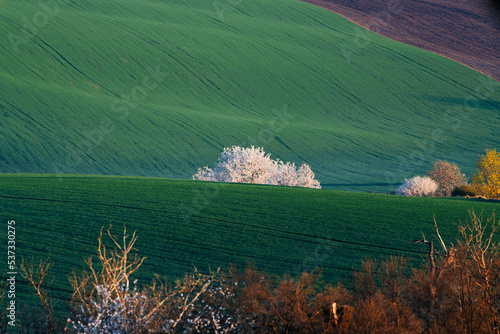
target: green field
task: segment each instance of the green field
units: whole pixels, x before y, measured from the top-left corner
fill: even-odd
[[[234,145],[261,145],[276,158],[297,163],[308,162],[324,186],[338,189],[388,191],[406,177],[425,172],[436,158],[454,161],[468,173],[472,173],[478,155],[498,144],[500,84],[445,58],[368,32],[332,12],[294,0],[256,1],[194,1],[124,0],[119,2],[90,0],[58,2],[59,6],[43,9],[40,4],[55,4],[51,1],[1,0],[0,5],[0,113],[0,172],[130,175],[178,178],[190,178],[199,166],[212,164],[223,147]]]
[[[204,272],[219,267],[226,268],[232,263],[243,269],[249,262],[276,275],[295,274],[320,268],[326,281],[334,283],[340,280],[349,286],[352,268],[358,268],[363,258],[385,258],[390,255],[402,255],[421,265],[425,259],[426,247],[411,242],[420,238],[422,230],[428,239],[438,242],[432,227],[434,214],[443,238],[448,245],[457,241],[459,221],[466,222],[470,208],[488,217],[493,210],[500,208],[499,201],[450,198],[409,198],[390,195],[283,187],[199,182],[152,178],[68,176],[61,179],[48,175],[0,174],[0,211],[4,226],[1,231],[2,249],[6,248],[7,220],[16,220],[16,256],[18,264],[22,258],[40,260],[50,256],[53,266],[46,286],[52,295],[63,300],[70,297],[68,277],[72,270],[85,269],[84,259],[96,255],[97,241],[101,227],[113,226],[112,232],[119,237],[125,223],[129,232],[137,230],[138,240],[136,244],[139,256],[148,256],[138,276],[141,282],[148,282],[155,273],[173,280],[181,277],[195,266]],[[26,283],[18,276],[19,304],[23,304],[28,293]],[[6,270],[1,270],[0,278],[3,282]]]

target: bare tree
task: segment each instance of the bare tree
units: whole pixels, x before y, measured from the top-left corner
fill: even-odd
[[[106,333],[145,333],[151,330],[172,333],[176,332],[178,328],[189,325],[186,317],[196,318],[192,311],[214,280],[215,274],[205,275],[198,272],[195,267],[194,272],[177,281],[175,288],[170,288],[167,283],[163,283],[158,279],[150,285],[145,285],[141,291],[137,288],[137,280],[131,281],[131,276],[138,271],[146,257],[138,257],[132,253],[137,237],[135,232],[129,237],[125,226],[121,242],[111,234],[111,225],[106,232],[114,245],[114,249],[109,250],[104,246],[102,228],[98,240],[98,251],[99,265],[95,266],[91,258],[87,260],[89,271],[84,271],[80,276],[73,272],[70,282],[73,288],[73,316],[68,321],[67,331]]]
[[[53,318],[53,304],[46,291],[42,287],[42,285],[47,276],[52,264],[49,260],[43,261],[41,259],[37,266],[33,260],[27,264],[23,257],[20,267],[20,273],[22,277],[26,279],[35,290],[43,308],[45,317],[44,331],[48,333],[54,333],[55,329],[55,324]]]
[[[463,174],[455,163],[450,163],[446,161],[441,160],[434,162],[433,167],[428,173],[428,176],[432,179],[438,184],[438,188],[436,194],[440,196],[450,196],[454,188],[467,184],[467,177]]]
[[[471,223],[460,227],[460,231],[462,238],[459,243],[464,249],[468,257],[472,263],[471,269],[474,274],[474,283],[480,288],[482,296],[488,309],[488,319],[485,321],[489,324],[488,328],[493,333],[500,333],[500,307],[499,303],[500,297],[500,266],[500,243],[493,238],[500,227],[500,220],[496,221],[495,213],[489,218],[485,220],[481,215],[476,215],[474,211],[469,211]]]

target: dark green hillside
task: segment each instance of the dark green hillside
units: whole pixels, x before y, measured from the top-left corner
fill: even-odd
[[[102,226],[106,228],[112,223],[114,235],[119,235],[125,223],[129,232],[136,230],[139,238],[136,245],[140,255],[148,257],[140,273],[141,281],[147,281],[154,273],[174,279],[192,270],[193,265],[203,271],[220,266],[225,268],[231,263],[244,267],[249,262],[278,275],[289,273],[294,275],[320,267],[326,280],[334,283],[340,280],[348,284],[352,268],[358,268],[363,258],[384,258],[390,255],[402,255],[421,264],[427,249],[411,241],[421,237],[421,230],[431,240],[437,241],[433,232],[433,215],[435,215],[443,238],[448,244],[457,241],[459,220],[465,222],[470,208],[487,216],[500,207],[498,202],[443,198],[408,198],[388,195],[283,187],[225,184],[146,178],[69,176],[60,180],[52,175],[0,175],[0,210],[3,221],[16,220],[16,261],[26,258],[44,259],[49,255],[53,263],[51,292],[66,299],[69,291],[68,275],[74,270],[85,268],[84,259],[96,254],[98,234]],[[6,224],[0,235],[4,251],[6,247]],[[19,292],[23,297],[27,290],[19,276]]]
[[[198,166],[211,164],[225,145],[263,145],[266,151],[285,161],[309,162],[322,184],[343,189],[388,190],[386,182],[398,182],[417,173],[423,173],[436,158],[453,160],[471,173],[478,153],[499,143],[499,84],[463,66],[425,51],[375,35],[326,10],[294,0],[224,2],[221,10],[211,1],[80,1],[67,0],[53,8],[43,9],[38,1],[2,0],[0,4],[0,140],[0,172],[17,172],[130,175],[190,178]]]

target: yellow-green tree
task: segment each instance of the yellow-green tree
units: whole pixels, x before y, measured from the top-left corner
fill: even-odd
[[[495,150],[497,149],[486,149],[486,155],[482,155],[479,160],[477,166],[478,166],[478,170],[476,175],[474,175],[472,185],[477,191],[479,195],[490,198],[500,198],[500,153]]]

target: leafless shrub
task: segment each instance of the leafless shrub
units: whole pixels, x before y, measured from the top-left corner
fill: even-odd
[[[439,196],[451,196],[453,190],[457,187],[459,187],[467,184],[467,179],[465,175],[460,170],[457,165],[453,163],[449,163],[448,161],[439,160],[439,161],[434,162],[432,169],[428,172],[428,176],[436,182],[438,186],[436,193]]]
[[[31,319],[28,323],[20,322],[21,329],[29,331],[33,330],[38,331],[42,331],[48,333],[54,333],[56,328],[53,318],[53,309],[54,305],[52,301],[48,296],[46,291],[41,287],[45,279],[45,282],[52,264],[49,260],[40,260],[38,264],[35,264],[35,260],[33,259],[29,262],[25,262],[24,258],[22,258],[20,269],[20,275],[29,282],[29,283],[34,289],[36,295],[40,301],[43,310],[42,314],[46,321],[40,322],[39,320],[33,319],[34,315],[31,315]]]
[[[193,306],[205,292],[212,282],[211,276],[203,275],[195,271],[177,282],[175,288],[171,288],[168,284],[157,279],[151,285],[147,285],[141,290],[137,289],[136,281],[130,282],[131,275],[139,269],[145,258],[132,257],[133,247],[137,239],[135,231],[129,239],[124,227],[122,243],[118,242],[116,237],[111,234],[110,227],[107,232],[115,246],[115,250],[109,250],[104,246],[102,238],[102,229],[99,239],[98,254],[100,269],[95,268],[92,259],[86,260],[90,270],[78,275],[74,272],[70,280],[74,291],[73,296],[73,315],[68,321],[67,330],[86,333],[145,333],[151,331],[175,332]]]
[[[500,243],[495,240],[495,234],[500,227],[500,220],[496,220],[494,212],[491,217],[487,219],[483,218],[482,214],[476,215],[474,211],[470,211],[470,224],[460,227],[462,238],[459,243],[462,252],[461,256],[465,268],[464,269],[462,275],[467,275],[466,279],[474,285],[467,285],[463,292],[475,297],[473,298],[462,298],[461,302],[464,303],[470,300],[476,300],[478,304],[472,307],[476,312],[480,311],[481,314],[476,317],[480,323],[480,328],[485,328],[492,333],[500,333]]]

